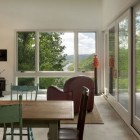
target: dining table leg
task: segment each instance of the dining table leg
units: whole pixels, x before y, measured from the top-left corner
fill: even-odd
[[[59,121],[55,120],[51,121],[50,120],[49,127],[49,140],[58,140],[58,133]]]

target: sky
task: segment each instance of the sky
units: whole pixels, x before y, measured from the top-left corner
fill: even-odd
[[[80,54],[91,54],[95,53],[95,33],[93,32],[87,32],[89,33],[84,32],[80,32],[79,34],[78,32],[78,50]],[[65,51],[63,52],[69,55],[73,55],[74,53],[74,33],[70,32],[72,33],[68,32],[70,33],[66,32],[68,33],[63,33],[65,34],[61,35],[62,41],[62,45],[65,45],[66,47]]]

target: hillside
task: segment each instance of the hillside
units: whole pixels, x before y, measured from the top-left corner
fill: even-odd
[[[79,59],[79,70],[82,71],[89,71],[93,70],[92,65],[93,58],[93,54],[88,55],[86,54],[82,54],[84,55],[80,55],[78,59]],[[73,63],[74,57],[73,59],[74,55],[69,55],[70,56],[67,56],[66,64],[67,66],[67,70],[68,68],[71,72],[72,71],[74,70]]]

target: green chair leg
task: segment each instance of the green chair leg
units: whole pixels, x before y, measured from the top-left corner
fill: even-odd
[[[29,128],[27,128],[28,140],[30,140],[30,132]]]
[[[4,131],[3,136],[3,140],[6,140],[6,134],[7,128],[4,123]]]
[[[29,131],[31,140],[34,140],[33,135],[33,133],[32,128],[29,128]]]
[[[13,137],[14,132],[14,128],[12,123],[11,125],[11,140],[14,140],[14,135]]]

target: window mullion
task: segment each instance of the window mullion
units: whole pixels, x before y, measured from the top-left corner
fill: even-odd
[[[36,61],[35,60],[36,63],[36,72],[39,72],[39,32],[36,32],[36,59],[35,57]]]
[[[78,32],[75,32],[74,37],[74,62],[75,68],[75,72],[78,72]]]

